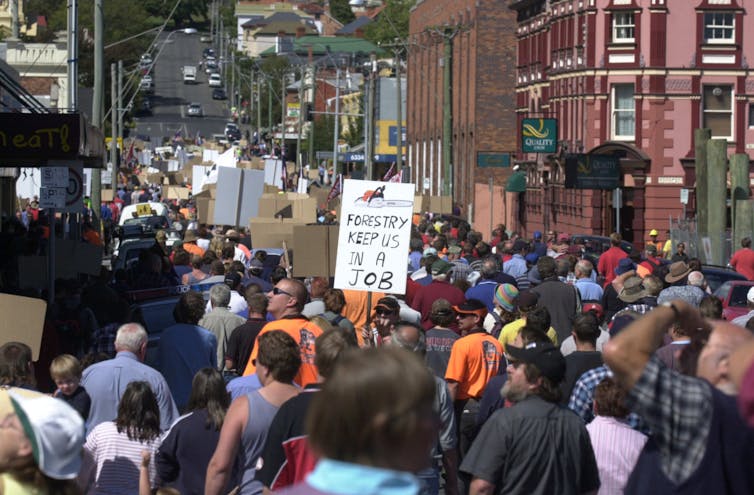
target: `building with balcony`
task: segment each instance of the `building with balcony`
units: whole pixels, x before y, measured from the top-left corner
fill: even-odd
[[[754,142],[754,75],[747,60],[754,60],[754,19],[747,15],[754,5],[751,0],[515,0],[507,3],[517,16],[516,112],[519,118],[556,118],[558,123],[558,149],[553,154],[518,154],[518,160],[527,174],[527,191],[521,197],[522,231],[554,229],[562,231],[607,234],[618,228],[626,240],[641,244],[651,229],[668,230],[670,217],[695,214],[694,130],[709,127],[714,138],[728,141],[728,152],[753,154]],[[621,195],[606,190],[578,190],[565,188],[565,157],[570,153],[613,156],[619,158]],[[682,189],[690,190],[688,207],[681,204]]]

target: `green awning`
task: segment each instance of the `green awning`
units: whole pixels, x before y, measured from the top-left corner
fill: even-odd
[[[520,193],[526,191],[526,173],[522,171],[517,171],[512,174],[508,180],[505,189],[506,192],[516,192]]]

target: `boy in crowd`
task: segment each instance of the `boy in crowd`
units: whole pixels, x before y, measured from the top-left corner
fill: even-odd
[[[88,419],[91,403],[90,397],[83,386],[80,385],[82,374],[81,366],[77,358],[69,354],[62,354],[54,359],[50,366],[50,374],[57,388],[53,395],[69,404],[74,409],[79,413],[84,421]]]

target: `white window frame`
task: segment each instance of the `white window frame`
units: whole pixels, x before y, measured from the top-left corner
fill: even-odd
[[[703,17],[704,27],[703,32],[705,44],[735,44],[735,34],[736,16],[734,12],[724,11],[725,12],[715,11],[705,12]],[[715,30],[719,30],[721,34],[723,33],[730,33],[730,36],[718,37],[714,36]],[[712,30],[713,36],[708,36],[708,30]],[[724,22],[719,24],[720,19]]]
[[[611,136],[613,140],[620,141],[635,141],[636,117],[635,85],[632,83],[618,83],[612,85],[611,90]],[[631,134],[624,135],[618,134],[618,118],[619,114],[632,114],[634,124],[631,129]],[[620,88],[627,88],[631,87],[631,100],[633,104],[633,108],[618,108],[617,103],[618,98],[617,91]]]
[[[701,107],[702,115],[702,127],[705,127],[705,118],[706,114],[722,114],[729,113],[730,117],[730,135],[724,136],[712,134],[711,138],[718,139],[725,139],[732,142],[734,133],[734,114],[735,96],[733,90],[733,85],[704,84],[702,88],[702,103]],[[721,110],[710,110],[706,109],[705,92],[706,88],[719,88],[723,91],[729,91],[730,95],[730,108]]]
[[[614,11],[612,15],[612,43],[635,43],[635,30],[636,26],[635,21],[635,16],[633,11]],[[630,29],[631,36],[629,37],[618,35],[624,29]]]

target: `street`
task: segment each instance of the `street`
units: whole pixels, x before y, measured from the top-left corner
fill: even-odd
[[[202,56],[202,50],[210,45],[199,41],[199,34],[187,35],[180,32],[175,32],[162,36],[158,42],[153,55],[156,59],[153,74],[155,91],[151,98],[154,115],[135,118],[136,126],[134,134],[150,136],[153,147],[160,145],[165,137],[173,138],[179,130],[182,137],[194,138],[198,131],[203,138],[208,138],[213,134],[222,133],[229,114],[228,100],[212,100],[212,90],[207,83],[208,75],[198,66]],[[197,66],[196,84],[184,84],[181,69],[187,65]],[[187,107],[189,103],[201,103],[204,117],[187,117]]]

